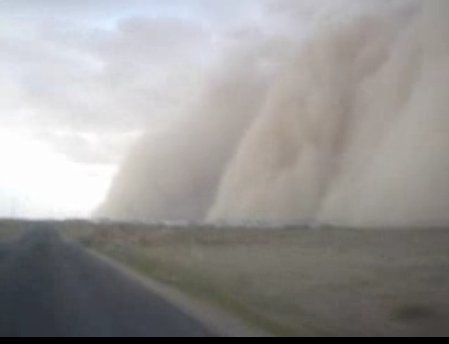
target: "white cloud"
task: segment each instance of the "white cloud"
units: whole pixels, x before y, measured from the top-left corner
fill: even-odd
[[[220,1],[198,0],[99,0],[95,1],[85,0],[2,0],[0,4],[0,113],[1,144],[10,149],[17,144],[17,155],[13,150],[8,158],[25,155],[25,146],[31,149],[33,154],[60,171],[62,181],[75,170],[61,167],[70,163],[77,167],[79,184],[92,169],[100,174],[102,166],[117,165],[124,157],[136,134],[149,127],[151,131],[159,131],[184,113],[186,108],[193,107],[216,62],[231,56],[224,51],[240,50],[242,46],[251,54],[259,48],[263,56],[280,50],[275,45],[267,44],[267,37],[285,34],[268,19],[273,14],[265,10],[266,0],[239,0]],[[16,183],[3,182],[0,194],[11,194],[20,200],[24,197]],[[25,131],[30,134],[21,147],[20,133]],[[9,163],[10,172],[21,166]],[[52,178],[43,178],[40,184],[50,183]],[[7,154],[8,150],[0,150],[0,159]],[[85,202],[84,212],[92,202]],[[46,208],[35,204],[29,208]],[[277,36],[272,42],[280,42]]]
[[[1,129],[0,134],[0,157],[1,161],[0,178],[0,216],[18,215],[28,217],[51,216],[64,217],[88,215],[90,209],[100,202],[108,187],[109,181],[115,170],[114,166],[95,167],[74,163],[61,154],[55,153],[46,145],[36,140],[28,133]]]
[[[111,179],[111,169],[121,161],[137,133],[148,127],[157,131],[173,120],[198,97],[205,75],[226,44],[234,44],[245,37],[233,37],[236,28],[251,25],[259,15],[257,0],[214,2],[199,0],[182,1],[138,0],[61,1],[49,0],[2,0],[0,6],[0,158],[4,166],[0,172],[0,193],[1,215],[10,212],[9,199],[14,199],[18,215],[36,215],[85,213],[93,208]],[[36,175],[27,175],[33,165]]]

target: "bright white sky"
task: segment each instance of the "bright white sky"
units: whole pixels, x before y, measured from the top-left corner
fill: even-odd
[[[0,217],[86,217],[104,199],[113,176],[126,151],[143,130],[157,130],[171,121],[190,105],[197,95],[206,77],[208,69],[228,50],[237,45],[257,44],[259,37],[290,32],[287,28],[293,4],[301,3],[301,9],[307,17],[310,0],[132,0],[0,0]],[[285,16],[282,21],[276,16]]]
[[[29,216],[33,217],[46,216],[55,217],[67,215],[87,215],[88,210],[94,208],[108,186],[108,182],[112,176],[112,166],[98,166],[73,162],[65,155],[56,153],[53,149],[43,142],[34,138],[32,134],[14,130],[8,131],[0,130],[0,154],[3,163],[1,172],[0,189],[2,196],[2,211],[4,216]]]

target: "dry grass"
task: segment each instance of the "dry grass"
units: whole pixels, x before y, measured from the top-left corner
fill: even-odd
[[[23,222],[19,222],[12,220],[0,220],[0,241],[9,240],[17,238],[21,236],[27,229],[28,231],[28,226]]]
[[[449,335],[449,230],[405,231],[307,230],[298,229],[282,230],[220,229],[203,228],[187,229],[165,227],[121,226],[104,225],[96,228],[73,229],[70,234],[87,246],[125,263],[144,274],[198,297],[205,299],[276,335]]]

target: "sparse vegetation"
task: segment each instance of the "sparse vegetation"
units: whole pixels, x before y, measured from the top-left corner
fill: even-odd
[[[28,228],[27,224],[24,222],[19,222],[12,220],[0,220],[0,241],[13,239],[21,236]]]
[[[239,316],[243,319],[276,335],[321,335],[344,334],[352,335],[417,334],[433,334],[447,331],[449,301],[446,296],[449,285],[449,253],[447,249],[449,242],[449,230],[421,231],[368,231],[323,229],[319,230],[291,229],[278,230],[241,228],[227,229],[200,227],[191,229],[165,226],[133,226],[104,224],[94,228],[88,226],[75,228],[66,232],[86,246],[121,262],[151,278],[175,287],[192,296],[206,300]],[[418,323],[413,317],[397,316],[398,309],[425,309]],[[431,324],[425,319],[427,314],[432,314]]]

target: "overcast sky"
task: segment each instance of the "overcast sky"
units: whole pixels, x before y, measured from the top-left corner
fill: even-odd
[[[143,130],[157,130],[179,116],[197,97],[213,66],[235,45],[256,44],[260,37],[278,34],[287,34],[286,25],[292,25],[297,18],[289,23],[289,14],[295,1],[285,0],[216,0],[0,0],[0,216],[55,217],[86,216],[104,197],[113,176],[126,151]],[[310,13],[306,10],[312,1],[300,1],[302,13],[307,17]]]

